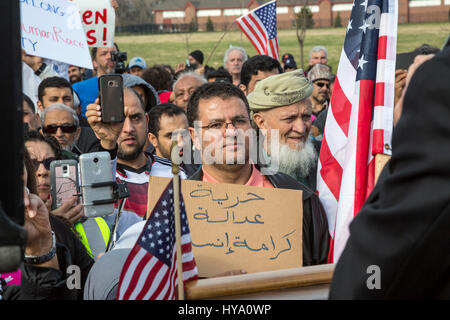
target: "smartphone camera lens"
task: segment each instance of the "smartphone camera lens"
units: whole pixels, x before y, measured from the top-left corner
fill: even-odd
[[[97,158],[95,158],[93,159],[94,163],[96,163],[100,160]]]
[[[68,170],[67,166],[63,166],[63,173],[65,173],[65,175],[68,171]]]

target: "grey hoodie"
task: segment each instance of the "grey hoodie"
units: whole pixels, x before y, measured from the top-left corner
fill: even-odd
[[[144,87],[147,94],[148,100],[147,106],[145,106],[145,111],[147,112],[152,108],[160,103],[160,101],[157,93],[155,89],[148,83],[143,79],[141,77],[129,74],[122,74],[123,80],[123,86],[126,87],[133,87],[139,85],[145,86]]]

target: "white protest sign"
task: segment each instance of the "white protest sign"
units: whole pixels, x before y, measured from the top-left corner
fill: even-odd
[[[93,68],[88,46],[86,41],[86,37],[81,26],[81,19],[79,15],[79,8],[73,3],[62,0],[20,0],[21,18],[21,39],[22,47],[28,54],[71,64],[90,69]]]
[[[71,0],[79,6],[84,30],[86,35],[88,45],[92,47],[112,47],[114,43],[115,23],[115,11],[111,4],[111,0],[96,0],[95,2],[91,0]]]

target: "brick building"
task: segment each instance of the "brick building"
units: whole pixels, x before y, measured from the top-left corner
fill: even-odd
[[[206,25],[209,17],[213,21],[214,25],[214,30],[223,30],[230,27],[235,28],[237,27],[231,24],[240,16],[268,1],[269,0],[198,0],[194,1],[180,0],[165,0],[158,8],[154,10],[155,23],[168,25],[196,23],[200,32],[206,30]],[[420,22],[445,21],[449,21],[450,0],[398,0],[399,4],[399,23]],[[313,15],[314,22],[316,27],[328,27],[333,26],[333,21],[339,13],[343,25],[346,25],[350,15],[352,5],[352,1],[346,0],[308,0],[308,5]],[[277,0],[277,20],[278,28],[292,28],[295,14],[300,11],[304,0]]]

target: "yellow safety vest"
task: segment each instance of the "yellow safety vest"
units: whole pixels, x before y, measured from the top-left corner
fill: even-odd
[[[94,218],[89,218],[83,222],[77,222],[75,225],[75,229],[81,237],[81,241],[85,247],[89,255],[95,260],[97,259],[97,255],[102,252],[105,252],[107,247],[110,236],[110,230],[104,219],[100,217]]]

